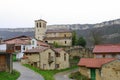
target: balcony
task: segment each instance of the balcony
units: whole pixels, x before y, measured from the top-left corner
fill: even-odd
[[[50,65],[53,61],[54,63],[54,57],[52,56],[51,55],[48,59],[48,62]]]

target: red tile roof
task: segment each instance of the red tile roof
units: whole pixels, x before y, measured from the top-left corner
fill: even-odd
[[[37,47],[26,51],[23,53],[32,53],[37,52],[41,52],[48,49],[50,48],[48,47],[39,46],[41,47]]]
[[[93,53],[116,53],[120,52],[120,45],[114,45],[109,44],[105,45],[96,45],[93,50]]]
[[[28,36],[23,35],[15,37],[5,40],[3,41],[7,41],[15,39],[32,39]]]
[[[7,44],[10,44],[21,45],[24,44],[22,45],[30,44],[30,42],[31,38],[27,36],[19,36],[17,37],[16,37],[9,39],[3,41]]]
[[[56,48],[52,50],[56,51],[55,52],[59,53],[64,50],[62,49],[64,48]]]
[[[84,66],[90,68],[101,68],[102,65],[117,59],[113,58],[81,58],[78,64],[78,66]]]
[[[37,44],[41,46],[50,47],[48,46],[51,46],[46,43],[41,41],[37,41]]]

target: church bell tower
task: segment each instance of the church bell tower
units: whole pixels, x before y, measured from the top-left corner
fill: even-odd
[[[41,20],[35,20],[35,38],[38,40],[44,41],[43,40],[45,36],[46,30],[46,26],[47,22],[45,20],[39,19]]]

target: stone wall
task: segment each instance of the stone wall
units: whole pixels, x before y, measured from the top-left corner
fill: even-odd
[[[40,54],[40,68],[46,70],[55,69],[55,52],[53,50],[49,49],[47,50],[46,50],[41,53]],[[50,59],[52,60],[54,61],[49,64]],[[50,53],[50,57],[49,59],[49,52]]]
[[[67,39],[63,38],[64,39],[57,39],[47,40],[47,42],[53,44],[55,41],[58,45],[63,46],[71,46],[72,44],[71,45],[72,41],[71,39]]]
[[[59,68],[57,69],[61,69],[68,68],[70,64],[69,63],[69,54],[64,51],[61,51],[60,53],[60,57],[56,57],[56,64],[59,64]]]
[[[79,70],[81,74],[86,76],[86,77],[90,78],[90,69],[85,67],[79,67]]]
[[[101,73],[100,69],[96,69],[96,80],[102,80],[101,77]]]
[[[70,32],[65,32],[63,33],[52,33],[46,34],[46,37],[49,37],[47,38],[52,37],[63,37],[61,38],[66,37],[72,37],[72,33]]]
[[[72,48],[74,49],[70,49],[66,51],[70,54],[70,58],[74,58],[72,57],[77,56],[81,58],[86,58],[93,57],[92,50],[88,48]]]
[[[99,54],[101,53],[96,53],[95,55],[94,53],[94,58],[116,58],[120,59],[120,53],[103,53]]]
[[[120,80],[120,60],[115,60],[115,61],[108,63],[102,66],[102,72],[101,70],[102,75],[101,73],[102,79],[103,80]]]

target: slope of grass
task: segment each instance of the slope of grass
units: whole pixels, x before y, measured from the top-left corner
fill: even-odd
[[[45,80],[55,80],[54,77],[54,76],[56,73],[65,71],[77,68],[77,66],[72,67],[70,68],[59,70],[41,70],[32,66],[28,65],[29,64],[24,64],[24,66],[25,66],[40,74],[44,77]]]
[[[12,73],[4,72],[0,72],[0,80],[17,80],[17,79],[20,75],[20,73],[14,70],[13,71]]]

